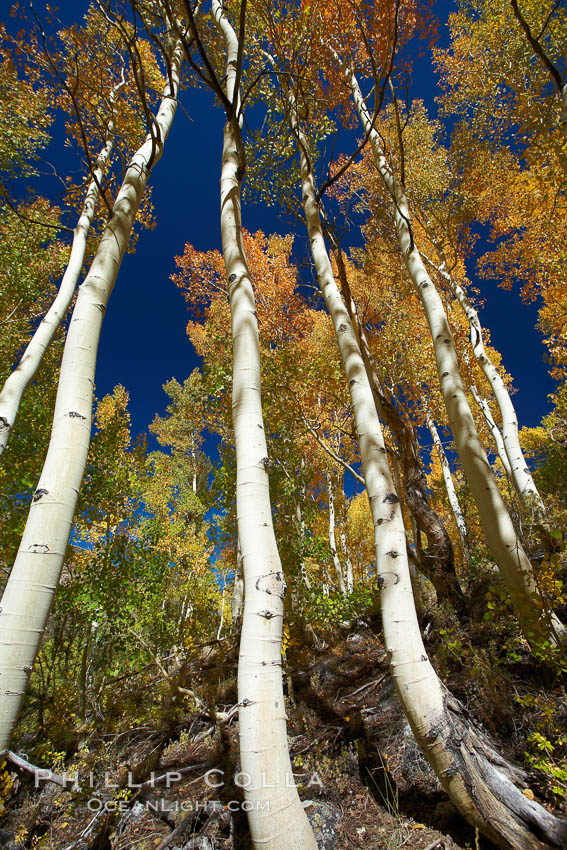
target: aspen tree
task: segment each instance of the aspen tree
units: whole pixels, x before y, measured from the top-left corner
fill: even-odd
[[[301,168],[302,201],[318,283],[333,323],[351,399],[358,437],[362,466],[370,503],[374,527],[376,561],[384,636],[392,676],[402,707],[418,742],[443,786],[461,813],[476,827],[500,846],[512,850],[548,850],[562,846],[567,840],[567,824],[550,815],[541,805],[525,797],[514,783],[526,781],[522,772],[499,755],[491,743],[467,718],[464,708],[451,696],[437,676],[428,658],[420,633],[413,596],[400,501],[395,491],[372,392],[352,322],[337,287],[325,243],[307,138],[300,122],[294,94],[283,81],[288,114],[297,143]]]
[[[64,349],[49,447],[39,482],[34,493],[21,543],[0,604],[0,751],[8,747],[58,584],[89,450],[96,355],[104,313],[123,258],[151,168],[160,159],[176,111],[181,62],[183,53],[181,41],[171,45],[169,78],[150,133],[131,159],[87,277],[79,288]]]
[[[563,79],[557,64],[555,64],[547,53],[541,41],[541,34],[534,33],[519,7],[518,0],[510,0],[513,13],[519,24],[536,57],[545,68],[556,87],[561,103],[560,120],[559,124],[566,141],[567,139],[567,81]]]
[[[493,438],[498,456],[501,462],[509,481],[513,481],[512,472],[504,441],[502,434],[495,421],[487,401],[480,394],[476,386],[472,386],[471,389],[472,394],[477,404],[483,415],[489,430]]]
[[[444,483],[449,503],[465,556],[468,560],[469,554],[467,540],[467,531],[466,524],[456,491],[451,473],[450,465],[440,437],[433,419],[428,412],[426,415],[426,423],[432,437],[433,443],[441,464]]]
[[[557,645],[567,643],[567,630],[555,614],[546,610],[545,602],[541,597],[531,564],[521,544],[492,472],[478,434],[462,382],[454,342],[441,297],[426,270],[413,234],[409,203],[403,186],[394,174],[385,154],[380,136],[374,126],[355,74],[333,51],[350,89],[362,127],[369,139],[376,167],[392,198],[396,232],[400,254],[423,307],[431,333],[440,385],[459,457],[482,523],[487,544],[509,592],[517,616],[525,635],[531,643]]]
[[[236,565],[233,582],[233,590],[231,602],[231,611],[233,630],[240,629],[244,598],[244,582],[241,551],[239,542],[237,540]]]
[[[267,850],[316,850],[316,843],[296,788],[290,778],[293,774],[289,755],[283,687],[281,643],[286,586],[273,527],[269,489],[267,446],[261,405],[260,351],[254,293],[243,245],[240,200],[240,189],[243,172],[239,82],[241,70],[242,46],[219,1],[212,0],[213,16],[226,44],[226,97],[229,105],[224,127],[220,192],[222,243],[232,318],[233,362],[232,408],[237,470],[236,492],[238,535],[244,578],[244,602],[238,672],[239,729],[241,769],[249,782],[243,790],[249,804],[248,817],[253,846]],[[246,3],[241,8],[241,23],[245,21]]]
[[[534,481],[520,445],[518,421],[515,409],[506,385],[496,367],[490,358],[484,346],[482,328],[478,314],[469,300],[463,287],[448,273],[445,263],[433,266],[452,291],[469,323],[471,344],[474,355],[481,369],[492,387],[500,413],[502,424],[502,435],[509,474],[514,487],[522,503],[539,523],[545,520],[545,507]],[[494,439],[499,444],[493,431]]]
[[[335,524],[335,517],[334,496],[332,478],[331,474],[327,473],[326,477],[328,500],[328,527],[329,543],[337,580],[339,591],[344,598],[348,596],[344,578],[343,569],[338,554],[336,545]]]
[[[45,352],[71,303],[84,261],[89,231],[93,220],[103,178],[108,165],[114,143],[115,114],[113,114],[108,124],[105,144],[99,154],[85,198],[82,210],[74,230],[70,256],[56,296],[34,334],[14,371],[8,376],[0,393],[0,456],[6,447],[15,422],[23,395],[36,373]],[[121,82],[111,93],[111,101],[115,103],[116,93],[125,83]]]
[[[353,325],[372,391],[378,415],[390,429],[397,443],[401,463],[404,471],[406,504],[412,515],[412,524],[416,526],[415,547],[419,557],[419,570],[431,581],[440,599],[447,598],[457,611],[463,611],[467,606],[455,571],[453,547],[446,529],[440,517],[428,502],[426,476],[420,460],[418,442],[414,427],[407,413],[397,407],[393,399],[383,386],[363,325],[359,318],[356,304],[352,295],[340,246],[336,245],[334,251],[342,294]],[[421,546],[419,531],[425,531],[429,545],[425,551]]]
[[[354,588],[354,578],[353,567],[347,543],[347,539],[344,530],[340,535],[341,545],[345,555],[346,571],[346,588],[348,594],[352,593]],[[346,511],[345,509],[344,518],[346,522]]]

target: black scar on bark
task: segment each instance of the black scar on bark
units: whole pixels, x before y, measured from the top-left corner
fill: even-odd
[[[0,431],[10,429],[11,425],[5,417],[1,416],[0,419]]]
[[[387,493],[383,500],[383,503],[388,503],[395,504],[399,502],[399,499],[395,493]]]
[[[79,413],[75,411],[71,411],[67,414],[69,418],[78,418],[82,420],[86,420],[86,417]]]
[[[48,494],[48,490],[44,488],[39,488],[41,489],[37,489],[33,495],[33,502],[36,502],[40,500],[43,496]]]

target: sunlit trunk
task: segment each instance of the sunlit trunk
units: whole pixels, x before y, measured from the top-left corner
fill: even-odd
[[[508,390],[498,370],[487,354],[484,344],[481,324],[477,312],[469,300],[462,286],[451,278],[443,263],[435,268],[447,283],[458,301],[470,325],[471,344],[475,358],[491,386],[499,409],[502,422],[502,435],[505,455],[508,460],[509,473],[514,487],[522,503],[539,523],[545,520],[545,508],[532,476],[520,445],[517,415]]]
[[[419,569],[434,586],[439,600],[448,599],[459,613],[465,612],[466,604],[455,570],[453,547],[448,533],[440,517],[431,505],[428,495],[427,479],[420,458],[416,431],[406,411],[397,406],[392,396],[385,390],[379,377],[376,363],[371,353],[365,330],[359,318],[356,304],[352,296],[341,251],[338,247],[335,253],[343,297],[351,319],[372,391],[378,415],[389,428],[396,442],[405,480],[405,500],[417,530],[414,536]],[[427,549],[422,549],[420,531],[424,532],[427,539]]]
[[[466,524],[454,484],[448,459],[438,432],[434,422],[431,416],[427,413],[426,422],[429,430],[441,465],[445,488],[463,551],[466,561],[469,557],[469,553],[467,541],[467,531]]]
[[[353,567],[347,544],[346,534],[343,531],[340,535],[341,545],[345,555],[346,573],[346,588],[348,594],[352,593],[354,586],[354,580]]]
[[[87,277],[79,289],[66,340],[62,361],[50,442],[42,473],[33,498],[19,550],[2,598],[0,614],[0,750],[8,747],[59,580],[89,449],[96,356],[103,316],[121,264],[149,174],[149,168],[160,158],[175,112],[182,51],[178,44],[171,61],[171,91],[169,81],[155,119],[154,134],[158,132],[158,140],[148,136],[131,161]]]
[[[358,438],[361,460],[373,517],[378,582],[380,589],[383,630],[392,675],[400,701],[417,740],[451,799],[468,820],[508,850],[539,850],[561,845],[567,837],[567,828],[538,804],[526,798],[512,782],[525,782],[524,775],[503,759],[468,719],[461,705],[451,697],[437,676],[427,656],[418,625],[412,592],[401,506],[392,481],[383,438],[370,385],[354,329],[335,281],[324,240],[307,142],[296,113],[293,93],[288,93],[290,119],[297,139],[300,158],[303,205],[313,260],[319,285],[334,327],[343,367],[349,389]],[[539,838],[531,831],[535,823]]]
[[[327,474],[326,478],[327,482],[328,506],[328,529],[329,543],[339,591],[344,598],[347,594],[342,567],[338,554],[336,546],[335,523],[335,513],[333,488],[331,475]]]
[[[510,482],[512,482],[512,473],[503,438],[501,433],[493,417],[489,406],[486,400],[481,396],[476,387],[472,386],[471,389],[472,394],[478,406],[482,413],[494,441],[497,453],[507,476]]]
[[[18,364],[6,380],[0,394],[0,456],[7,444],[15,422],[23,395],[36,373],[45,352],[71,303],[84,261],[88,234],[91,226],[100,192],[100,188],[111,154],[113,146],[115,116],[114,112],[108,125],[105,144],[96,161],[81,213],[74,231],[69,260],[57,294],[49,309],[37,328]],[[111,101],[114,102],[118,86],[111,94]]]
[[[273,527],[268,478],[268,456],[261,401],[260,352],[254,293],[243,245],[240,200],[242,142],[238,122],[234,116],[227,120],[224,129],[221,180],[221,235],[232,317],[233,363],[232,412],[236,452],[236,495],[238,536],[241,549],[245,590],[238,672],[239,727],[241,770],[249,782],[242,791],[249,806],[247,813],[253,847],[265,850],[317,850],[315,840],[295,786],[289,779],[292,774],[288,745],[282,674],[282,627],[286,587]],[[238,61],[238,39],[218,0],[212,0],[213,13],[226,45],[226,95],[233,103]]]
[[[539,591],[530,562],[519,539],[493,474],[478,434],[461,379],[454,340],[440,295],[424,266],[411,229],[409,204],[403,187],[393,174],[391,167],[385,156],[380,135],[372,126],[372,121],[354,73],[346,71],[345,76],[351,88],[355,104],[363,129],[368,133],[375,164],[393,200],[395,224],[400,253],[422,305],[429,326],[434,348],[440,386],[458,454],[481,520],[487,545],[500,571],[524,634],[532,644],[567,644],[567,630],[554,614],[548,610],[546,603]]]

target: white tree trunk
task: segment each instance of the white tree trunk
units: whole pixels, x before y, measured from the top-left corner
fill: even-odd
[[[517,415],[508,390],[500,374],[488,355],[484,346],[481,324],[477,313],[467,296],[464,288],[450,276],[443,264],[434,266],[449,286],[459,303],[470,325],[471,346],[476,360],[492,387],[502,420],[502,436],[512,483],[526,509],[532,512],[537,522],[545,521],[545,507],[534,481],[520,445]],[[496,434],[492,434],[496,440]]]
[[[473,396],[484,417],[495,444],[498,456],[502,464],[509,481],[513,483],[513,476],[502,435],[493,417],[488,403],[480,394],[474,385],[471,390]]]
[[[335,522],[334,496],[331,475],[328,473],[326,477],[327,481],[328,503],[328,529],[329,543],[338,584],[339,591],[344,598],[347,594],[342,567],[339,559],[336,546]]]
[[[549,611],[539,591],[530,562],[517,535],[480,440],[461,379],[454,341],[441,298],[426,270],[413,238],[411,229],[409,204],[403,188],[394,175],[384,153],[380,136],[372,127],[372,121],[354,73],[346,71],[345,76],[351,88],[355,104],[363,129],[368,132],[376,166],[394,202],[394,218],[400,253],[423,307],[433,342],[440,385],[457,451],[483,526],[486,542],[509,592],[517,616],[524,633],[531,643],[567,643],[567,630],[555,615]]]
[[[426,422],[432,438],[434,446],[440,461],[442,469],[443,478],[451,510],[453,515],[463,551],[466,561],[469,557],[469,553],[467,541],[467,531],[466,524],[458,498],[451,473],[450,465],[433,419],[428,412],[426,415]]]
[[[192,491],[196,496],[197,490],[197,470],[196,453],[194,447],[191,450],[191,456],[193,469],[192,478]]]
[[[35,375],[45,352],[70,305],[84,260],[88,234],[91,226],[100,192],[100,187],[113,148],[114,114],[108,125],[106,142],[98,157],[91,181],[85,197],[83,208],[74,231],[69,260],[57,294],[47,313],[37,328],[16,368],[7,378],[0,394],[0,456],[7,444],[17,416],[23,394]]]
[[[89,272],[79,290],[64,348],[50,442],[42,473],[34,495],[19,550],[2,598],[0,614],[0,751],[8,747],[58,583],[69,537],[75,508],[89,449],[96,356],[103,317],[128,241],[149,173],[148,164],[159,160],[175,113],[182,49],[178,44],[172,58],[172,92],[168,83],[155,120],[154,130],[159,130],[159,139],[155,144],[149,134],[134,156],[129,166]]]
[[[281,640],[286,587],[273,527],[269,490],[267,449],[261,403],[260,352],[254,293],[243,245],[240,203],[240,131],[236,120],[228,119],[224,128],[221,181],[221,235],[232,317],[233,361],[232,411],[236,453],[236,494],[238,533],[242,556],[245,591],[238,673],[239,726],[241,769],[248,783],[243,791],[250,808],[247,813],[253,847],[265,850],[317,850],[315,839],[293,782],[288,746],[282,672]],[[218,0],[212,0],[213,15],[227,45],[227,98],[233,102],[239,42]]]
[[[345,554],[346,570],[346,585],[348,594],[352,593],[354,588],[354,580],[353,567],[347,545],[346,533],[342,532],[340,536],[342,548]]]
[[[218,629],[217,634],[217,640],[219,640],[221,636],[224,622],[225,599],[226,585],[226,578],[224,575],[222,576],[223,582],[221,594],[220,611],[220,620]]]
[[[236,568],[234,576],[233,591],[231,606],[232,621],[233,625],[239,623],[242,615],[244,598],[244,582],[240,542],[237,540],[237,551]]]
[[[523,781],[466,718],[461,706],[452,698],[438,678],[427,656],[421,637],[413,599],[400,501],[394,490],[383,438],[370,385],[352,323],[335,281],[324,241],[306,138],[298,123],[293,96],[288,94],[290,115],[300,154],[303,205],[317,278],[333,323],[349,390],[358,436],[361,460],[374,524],[376,559],[384,635],[392,675],[400,701],[417,740],[448,794],[469,821],[507,850],[542,850],[561,845],[567,837],[565,825],[536,803],[526,799],[512,781]],[[530,831],[535,821],[542,842]]]
[[[296,523],[298,534],[302,544],[303,545],[305,538],[305,527],[301,507],[301,503],[298,501],[296,505]],[[302,581],[307,591],[311,590],[311,582],[307,573],[304,557],[302,553],[300,564],[300,573]],[[300,492],[300,500],[304,495],[303,487]]]

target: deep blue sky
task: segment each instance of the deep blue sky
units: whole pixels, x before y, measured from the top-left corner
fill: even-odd
[[[136,253],[125,257],[103,324],[96,378],[96,393],[99,398],[120,382],[129,390],[134,433],[145,432],[156,412],[163,412],[167,399],[161,388],[163,383],[173,376],[182,382],[196,365],[197,360],[185,332],[188,316],[186,304],[169,277],[175,271],[174,256],[182,253],[185,242],[189,241],[201,250],[220,247],[219,212],[219,183],[223,114],[213,103],[213,95],[206,91],[193,91],[184,98],[192,120],[179,109],[163,157],[152,172],[151,183],[157,221],[155,230],[141,234]],[[504,292],[492,281],[476,281],[486,301],[480,320],[491,330],[493,344],[502,352],[505,367],[513,374],[518,392],[515,399],[521,425],[536,425],[549,407],[547,397],[554,386],[548,375],[540,334],[534,329],[536,310],[521,303],[518,292]],[[421,97],[435,113],[436,80],[431,67],[430,57],[426,56],[415,65],[411,97]],[[275,217],[273,210],[244,205],[243,222],[247,229],[285,232],[287,226]],[[65,0],[59,3],[59,16],[65,25],[83,14],[89,4],[84,0]],[[435,10],[441,21],[441,44],[447,44],[446,19],[454,3],[444,0],[435,4]],[[49,158],[56,163],[65,161],[60,139],[56,139],[49,151]],[[44,6],[37,1],[36,10],[40,15]]]

